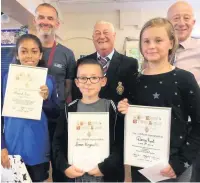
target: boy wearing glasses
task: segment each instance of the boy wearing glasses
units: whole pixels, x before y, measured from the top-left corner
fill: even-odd
[[[73,101],[68,107],[68,112],[109,112],[109,125],[110,147],[110,153],[109,157],[102,162],[97,165],[94,169],[88,172],[84,172],[77,167],[68,164],[68,158],[67,154],[68,150],[68,134],[67,115],[67,111],[62,112],[60,122],[58,123],[54,138],[53,144],[53,148],[54,156],[57,168],[64,174],[63,181],[67,181],[84,182],[115,182],[120,179],[118,177],[120,169],[119,168],[123,161],[116,144],[115,137],[116,117],[116,107],[113,101],[99,98],[99,93],[102,87],[106,85],[107,78],[104,75],[103,67],[95,60],[90,59],[86,59],[78,63],[77,68],[77,77],[74,81],[82,94],[82,98]]]

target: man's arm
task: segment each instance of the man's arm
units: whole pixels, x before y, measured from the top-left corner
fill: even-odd
[[[68,164],[67,153],[68,141],[67,136],[68,138],[67,132],[68,134],[68,128],[67,124],[65,108],[60,111],[60,114],[56,128],[53,140],[52,146],[53,152],[53,156],[56,168],[62,172],[64,173],[65,170],[71,166]]]
[[[66,102],[69,104],[72,100],[72,93],[71,95],[72,91],[71,93],[72,89],[72,80],[68,79],[64,80],[66,81],[66,85],[65,83],[66,89],[65,90],[66,94],[65,92],[66,98]]]
[[[135,97],[136,86],[136,82],[138,74],[138,63],[137,59],[131,58],[129,58],[125,61],[128,62],[128,68],[126,72],[126,86],[127,90],[126,91],[125,96],[128,100],[130,103],[134,103],[135,100],[134,95]]]
[[[65,90],[66,102],[69,103],[72,101],[72,81],[73,81],[75,77],[76,63],[74,55],[72,51],[71,51],[69,55],[70,56],[66,58],[70,59],[68,61],[68,66],[66,72],[65,88],[66,86]]]

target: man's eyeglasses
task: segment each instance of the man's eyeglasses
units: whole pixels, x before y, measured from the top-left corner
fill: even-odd
[[[94,84],[98,83],[100,80],[101,79],[105,77],[98,77],[94,76],[92,77],[79,77],[75,78],[79,81],[78,82],[83,84],[87,83],[87,82],[89,79],[91,83]]]

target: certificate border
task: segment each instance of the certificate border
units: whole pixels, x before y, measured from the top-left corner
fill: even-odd
[[[104,114],[108,116],[108,157],[110,154],[110,143],[109,145],[110,139],[110,132],[109,117],[109,112],[68,112],[68,118],[67,116],[68,120],[69,120],[70,116],[73,116],[79,114],[83,115],[81,114],[88,115],[92,114],[95,115],[100,115]],[[67,159],[68,157],[68,162],[72,164],[73,164],[73,153],[74,149],[71,150],[71,156],[70,158],[69,145],[69,141],[73,138],[71,137],[70,137],[69,133],[69,129],[71,129],[69,126],[69,121],[67,122],[68,124],[67,123],[68,127],[68,155]]]
[[[170,153],[170,142],[171,126],[171,114],[172,108],[168,107],[164,107],[150,106],[134,105],[130,105],[128,106],[134,108],[139,108],[148,109],[146,108],[155,109],[159,109],[164,111],[168,111],[169,113],[169,121],[170,119],[168,131],[169,138],[167,146],[168,148],[167,147],[167,152],[165,152],[169,155]],[[125,155],[126,155],[125,150],[126,144],[127,142],[126,137],[127,139],[126,135],[127,121],[126,123],[127,118],[127,114],[126,113],[124,120],[124,124],[125,122],[124,127],[124,165],[129,165],[137,167],[141,167],[144,168],[149,166],[149,163],[148,165],[144,167],[131,164],[129,164],[125,163],[125,158],[126,160]],[[169,161],[169,157],[168,156],[168,160],[166,161]],[[164,163],[168,163],[169,162],[164,162]],[[153,164],[155,164],[154,162]]]
[[[46,83],[48,72],[48,68],[42,67],[29,66],[17,64],[10,64],[9,66],[8,75],[6,87],[5,91],[4,100],[3,106],[2,109],[2,116],[6,117],[19,118],[34,120],[41,120],[42,112],[43,111],[41,108],[41,112],[40,116],[36,117],[38,118],[33,118],[28,115],[27,115],[23,117],[19,117],[18,115],[13,115],[12,113],[12,116],[7,114],[7,113],[5,114],[4,104],[6,100],[6,94],[8,90],[8,82],[10,79],[9,73],[11,72],[11,68],[18,67],[20,67],[28,69],[36,69],[43,70],[47,73],[45,73],[46,76],[44,77],[46,77],[44,85]],[[42,101],[42,105],[43,107],[43,103]],[[43,99],[42,100],[43,102]]]

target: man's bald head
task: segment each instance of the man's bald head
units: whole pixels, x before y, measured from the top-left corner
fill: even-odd
[[[173,17],[174,11],[179,11],[177,12],[182,11],[184,10],[189,11],[189,13],[193,16],[194,16],[193,13],[193,9],[192,7],[188,2],[184,1],[179,1],[171,5],[169,9],[168,10],[167,14],[168,20],[172,15]]]
[[[184,1],[179,1],[170,6],[169,10],[168,8],[167,16],[169,20],[170,20],[174,27],[178,36],[179,42],[183,42],[184,41],[189,37],[190,37],[191,33],[193,29],[193,27],[195,23],[193,10],[192,6],[188,3]]]

